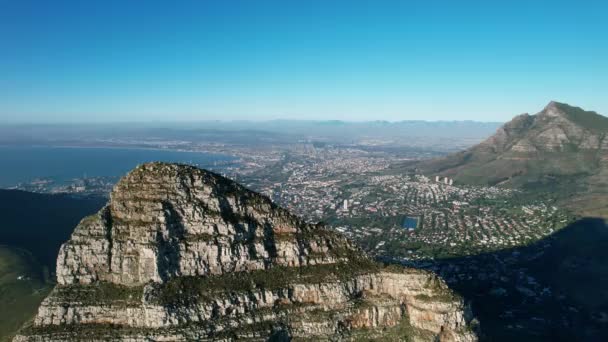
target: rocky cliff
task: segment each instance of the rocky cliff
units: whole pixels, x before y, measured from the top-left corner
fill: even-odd
[[[62,246],[57,263],[57,286],[41,305],[32,325],[24,327],[15,341],[99,340],[158,341],[191,340],[338,340],[360,340],[475,341],[476,337],[469,327],[470,314],[463,302],[433,274],[417,270],[382,266],[371,261],[343,237],[320,226],[310,225],[273,204],[270,200],[214,173],[188,166],[162,163],[151,163],[138,166],[116,185],[106,206],[96,214],[82,220],[68,241]]]

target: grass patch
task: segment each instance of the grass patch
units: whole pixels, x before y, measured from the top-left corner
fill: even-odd
[[[265,270],[258,270],[250,272],[242,272],[203,277],[179,277],[162,284],[155,285],[149,297],[152,302],[163,305],[182,305],[194,302],[206,302],[217,298],[217,294],[240,293],[258,289],[273,290],[285,288],[292,284],[315,284],[327,282],[346,281],[357,275],[378,271],[380,267],[369,259],[359,259],[350,262],[300,267],[275,267]]]
[[[104,282],[88,285],[77,285],[57,286],[53,293],[53,297],[59,300],[66,299],[71,302],[78,302],[84,305],[101,305],[106,304],[132,306],[136,306],[141,305],[141,300],[143,293],[143,286],[132,287]]]
[[[436,340],[436,336],[432,332],[416,328],[410,325],[408,317],[403,317],[400,322],[400,323],[392,327],[386,327],[382,329],[358,329],[350,331],[347,337],[356,341],[365,341],[378,340],[394,342],[425,341],[432,341]]]
[[[19,328],[35,316],[38,306],[50,291],[51,286],[44,281],[42,274],[42,266],[38,264],[30,253],[24,250],[4,246],[0,246],[0,341],[10,341]]]

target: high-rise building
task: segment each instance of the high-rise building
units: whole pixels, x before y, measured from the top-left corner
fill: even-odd
[[[449,184],[449,178],[448,177],[444,177],[444,184],[447,184],[445,185]]]
[[[346,198],[343,202],[343,209],[344,211],[348,211],[348,201]]]
[[[440,182],[440,176],[436,176],[435,179],[436,182]]]

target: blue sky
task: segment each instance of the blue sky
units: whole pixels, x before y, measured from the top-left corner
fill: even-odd
[[[604,1],[380,1],[262,1],[60,1],[0,0],[0,122],[58,122],[179,121],[215,119],[275,119],[406,120],[410,119],[504,121],[521,112],[537,112],[551,100],[563,101],[608,115],[608,4]]]

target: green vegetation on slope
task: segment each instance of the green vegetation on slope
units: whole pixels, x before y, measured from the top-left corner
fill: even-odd
[[[568,119],[586,129],[590,130],[594,132],[608,132],[608,118],[601,115],[595,112],[591,111],[586,111],[581,108],[571,106],[566,104],[560,103],[556,103],[556,106],[567,115]]]
[[[259,270],[248,272],[240,272],[201,277],[191,276],[174,278],[163,284],[154,284],[154,289],[150,293],[146,292],[146,296],[149,301],[162,305],[172,305],[211,301],[221,294],[240,293],[257,289],[273,290],[287,287],[291,284],[298,283],[312,284],[326,282],[351,280],[356,275],[379,271],[381,266],[369,259],[359,258],[342,263],[300,267],[275,267],[265,270]],[[93,304],[99,305],[100,303],[117,306],[136,306],[141,305],[141,299],[144,294],[144,286],[126,286],[103,282],[87,285],[57,286],[52,295],[53,299],[57,301],[78,302],[84,305]]]
[[[89,285],[77,285],[57,286],[52,294],[53,298],[60,300],[73,301],[77,301],[85,305],[98,305],[101,303],[106,303],[114,305],[133,306],[141,305],[141,300],[143,293],[143,286],[136,286],[132,287],[105,282],[100,282]]]
[[[24,250],[4,246],[0,246],[0,341],[9,341],[22,325],[34,317],[38,307],[50,290],[50,285],[46,284],[43,278],[42,271],[42,267],[36,262],[31,254]]]
[[[274,290],[287,287],[291,284],[297,283],[302,284],[311,284],[336,281],[344,281],[352,279],[355,275],[378,271],[381,266],[368,259],[363,258],[343,263],[298,267],[275,267],[265,270],[259,270],[248,272],[229,273],[222,275],[203,277],[181,277],[175,278],[164,284],[155,287],[151,299],[163,305],[169,305],[211,301],[221,293],[244,292],[255,289]]]
[[[52,276],[60,245],[68,239],[74,228],[81,218],[98,210],[107,201],[102,198],[75,198],[64,195],[39,194],[13,190],[0,190],[0,205],[3,209],[3,218],[0,232],[0,341],[8,341],[24,323],[33,318],[40,303],[52,289],[49,280]]]

